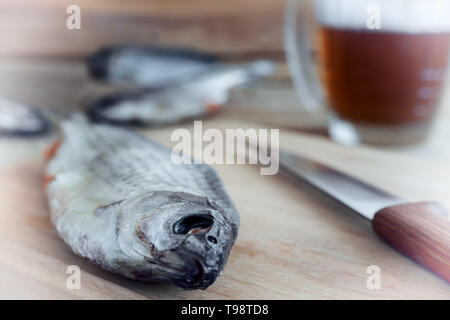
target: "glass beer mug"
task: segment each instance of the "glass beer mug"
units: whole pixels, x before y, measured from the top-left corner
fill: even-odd
[[[429,132],[445,89],[449,59],[450,35],[450,0],[288,0],[285,24],[285,43],[289,67],[295,88],[304,107],[312,111],[325,107],[329,111],[328,130],[332,139],[343,144],[371,143],[384,145],[417,143],[424,140]]]

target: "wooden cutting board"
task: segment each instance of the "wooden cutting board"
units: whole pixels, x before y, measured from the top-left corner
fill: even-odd
[[[0,153],[4,158],[16,151],[27,155],[0,168],[0,298],[32,298],[69,299],[73,298],[114,299],[324,299],[450,299],[450,285],[396,252],[377,238],[370,226],[369,222],[285,175],[261,176],[257,167],[246,165],[216,166],[241,215],[241,225],[238,238],[222,276],[206,291],[184,291],[165,283],[149,284],[134,281],[100,270],[77,256],[60,240],[51,224],[42,185],[43,164],[38,151],[45,143],[0,141]],[[411,200],[438,200],[450,207],[448,195],[450,188],[450,163],[444,159],[428,157],[417,157],[414,153],[375,149],[365,147],[347,148],[333,144],[325,137],[290,131],[281,131],[282,147],[325,162]],[[248,128],[251,124],[228,119],[225,115],[206,121],[206,126],[217,128]],[[68,265],[78,265],[81,270],[81,289],[69,290],[66,286]],[[372,264],[381,268],[381,289],[369,290],[366,284],[368,276],[366,270]],[[172,128],[144,132],[149,136],[169,145]]]

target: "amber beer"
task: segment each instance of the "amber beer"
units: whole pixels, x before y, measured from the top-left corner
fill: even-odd
[[[318,50],[322,66],[320,76],[326,92],[330,106],[340,118],[360,123],[388,125],[398,125],[415,123],[427,121],[434,115],[443,89],[448,61],[450,41],[450,32],[420,33],[378,30],[360,30],[322,26],[319,30],[319,43]]]
[[[317,47],[319,67],[319,77],[328,106],[332,112],[330,124],[330,134],[340,140],[346,140],[346,135],[355,133],[360,140],[371,143],[407,143],[422,140],[426,137],[444,91],[443,87],[447,77],[450,41],[450,1],[430,0],[314,0],[317,26]],[[367,24],[368,12],[378,12],[378,24]],[[343,137],[339,136],[343,131],[347,131]]]

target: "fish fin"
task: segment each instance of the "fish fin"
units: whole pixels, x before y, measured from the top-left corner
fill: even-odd
[[[48,161],[52,159],[55,155],[59,148],[61,144],[61,140],[56,140],[44,150],[43,154],[43,158]]]
[[[212,102],[211,103],[207,103],[204,108],[207,113],[211,113],[220,111],[222,108],[223,107],[219,104]]]
[[[45,176],[44,174],[43,181],[43,187],[46,188],[48,184],[54,180],[55,178],[55,176],[54,175],[46,174]]]

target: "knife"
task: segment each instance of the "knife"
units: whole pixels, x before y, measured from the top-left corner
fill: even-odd
[[[373,229],[384,241],[397,250],[441,277],[450,283],[450,222],[448,212],[444,206],[436,202],[422,202],[412,203],[390,194],[355,178],[319,163],[280,149],[279,161],[280,169],[286,171],[313,186],[329,196],[337,200],[352,210],[371,220]]]

